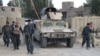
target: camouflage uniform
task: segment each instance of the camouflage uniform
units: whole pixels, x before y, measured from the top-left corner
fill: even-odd
[[[92,41],[90,41],[92,45],[92,47],[96,47],[94,46],[95,40],[95,35],[96,31],[94,31],[93,24],[93,22],[90,22],[90,30],[91,28],[90,39]]]
[[[90,33],[90,36],[92,47],[95,47],[94,42],[95,44],[95,33]]]
[[[20,33],[22,32],[22,28],[17,25],[15,25],[13,32],[13,37],[14,35],[13,40],[14,49],[19,49],[20,41]]]

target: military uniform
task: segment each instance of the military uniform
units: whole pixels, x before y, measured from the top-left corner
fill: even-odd
[[[11,34],[10,35],[11,31],[11,27],[9,25],[5,25],[2,27],[2,31],[4,35],[3,34],[3,39],[5,46],[6,44],[8,48],[9,44],[10,39],[9,41]]]
[[[28,54],[29,53],[31,53],[32,55],[34,47],[33,43],[34,39],[33,41],[33,36],[32,36],[34,32],[34,27],[31,23],[30,25],[26,25],[24,28],[25,35],[25,39],[27,47]]]
[[[16,25],[12,24],[10,27],[11,27],[11,38],[10,38],[12,43],[13,43],[13,39],[14,37],[13,33],[14,27]]]
[[[14,35],[13,40],[14,49],[19,49],[20,41],[20,34],[22,31],[21,27],[20,27],[16,25],[15,26],[13,32],[13,37]]]
[[[95,33],[91,33],[90,36],[91,41],[90,41],[92,45],[92,47],[95,47],[94,43],[95,45]]]
[[[92,41],[90,41],[92,45],[92,47],[95,47],[94,42],[95,44],[95,38],[96,32],[93,27],[93,22],[90,22],[90,30],[91,28],[90,39]]]
[[[85,26],[87,27],[84,27],[82,34],[83,36],[82,47],[83,47],[86,42],[86,47],[89,48],[90,48],[90,36],[91,28],[90,30],[89,26]]]

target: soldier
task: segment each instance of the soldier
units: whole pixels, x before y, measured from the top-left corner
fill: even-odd
[[[28,20],[28,26],[27,24],[24,28],[25,35],[25,39],[27,47],[27,49],[28,53],[34,54],[33,53],[33,48],[34,50],[33,41],[33,36],[32,36],[34,32],[34,27],[31,22],[31,20]]]
[[[83,47],[86,42],[86,46],[88,50],[90,47],[90,31],[91,33],[90,24],[88,22],[86,28],[85,26],[82,32],[83,37],[82,46]]]
[[[12,21],[11,28],[11,43],[13,43],[13,39],[14,35],[13,37],[13,32],[15,24],[15,21]]]
[[[10,22],[6,22],[6,26],[5,24],[2,28],[3,35],[4,33],[3,38],[4,43],[8,48],[9,46],[9,42],[11,29],[9,23]]]
[[[95,32],[93,28],[93,22],[90,22],[90,26],[91,32],[90,36],[92,47],[96,48],[95,47],[94,45],[95,39],[95,35],[94,37]]]
[[[14,37],[13,38],[14,50],[19,49],[20,41],[20,33],[22,32],[22,28],[20,27],[18,22],[17,21],[14,27],[13,34]]]

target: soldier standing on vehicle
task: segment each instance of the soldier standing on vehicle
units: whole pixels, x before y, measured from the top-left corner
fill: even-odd
[[[86,42],[86,46],[88,50],[90,47],[90,35],[91,31],[90,27],[90,23],[87,23],[87,24],[86,28],[85,26],[82,32],[83,37],[82,46],[83,47]]]
[[[3,38],[4,44],[8,47],[9,47],[10,35],[11,35],[10,32],[11,34],[11,29],[9,23],[10,22],[6,22],[6,26],[5,24],[2,28]]]
[[[13,34],[14,37],[13,38],[14,50],[19,49],[20,41],[20,33],[22,32],[22,28],[20,27],[18,22],[17,21],[14,27]]]
[[[32,36],[34,33],[34,27],[31,22],[31,20],[28,20],[28,25],[27,25],[24,27],[25,39],[27,47],[27,49],[28,53],[34,54],[33,53],[33,48],[34,50],[33,41],[33,36]]]
[[[92,46],[93,47],[95,48],[94,44],[95,42],[95,34],[94,36],[95,32],[93,28],[93,22],[90,22],[90,27],[91,31],[90,38]]]

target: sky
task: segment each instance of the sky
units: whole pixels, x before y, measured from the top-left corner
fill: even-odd
[[[78,7],[82,5],[84,4],[82,3],[86,3],[86,0],[52,0],[54,5],[54,7],[58,8],[59,9],[63,8],[62,7],[62,2],[73,1],[74,3],[74,7]],[[4,6],[6,6],[6,4],[10,1],[8,0],[3,0]]]

